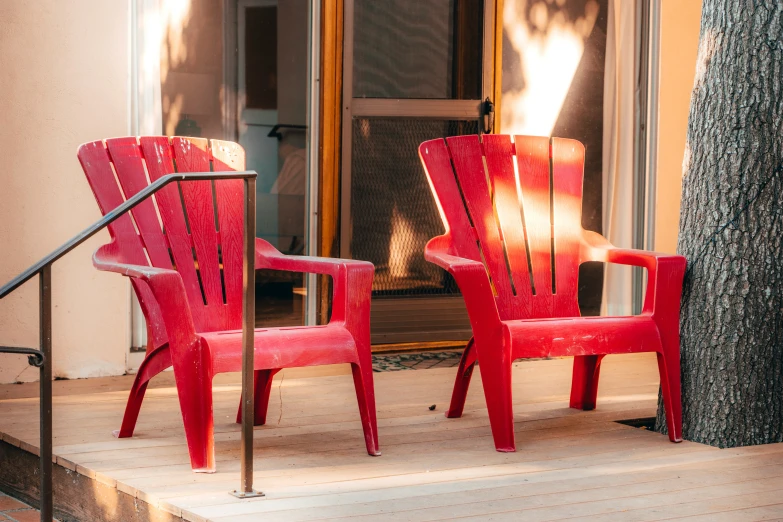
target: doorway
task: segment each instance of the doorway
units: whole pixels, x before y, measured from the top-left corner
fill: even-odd
[[[461,295],[451,276],[422,258],[427,240],[445,231],[418,158],[418,145],[425,140],[463,134],[477,134],[485,131],[484,111],[491,106],[494,45],[494,0],[392,0],[381,2],[370,0],[345,0],[340,251],[341,256],[372,261],[376,268],[373,290],[371,328],[373,344],[439,341],[467,341],[472,333]]]

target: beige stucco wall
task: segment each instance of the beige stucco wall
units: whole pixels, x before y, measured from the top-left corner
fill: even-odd
[[[685,148],[690,98],[694,78],[700,25],[701,0],[662,0],[660,60],[659,127],[657,169],[657,207],[655,231],[655,250],[672,254],[676,251],[678,231],[682,173],[682,162]]]
[[[3,161],[0,170],[0,284],[5,282],[101,216],[76,158],[76,147],[83,142],[128,133],[129,9],[127,0],[1,0],[0,5],[0,139]],[[72,378],[124,373],[129,343],[129,285],[123,277],[96,272],[91,263],[92,252],[109,238],[105,231],[53,265],[53,352],[55,375]],[[32,281],[0,302],[0,345],[38,346],[37,281]],[[36,379],[38,370],[27,366],[23,357],[0,354],[0,382]]]

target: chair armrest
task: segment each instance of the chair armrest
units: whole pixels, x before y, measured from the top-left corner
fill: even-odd
[[[665,308],[668,313],[675,312],[679,317],[679,311],[683,280],[686,264],[686,258],[682,256],[635,249],[624,249],[615,247],[601,235],[590,231],[583,231],[581,251],[581,261],[596,261],[628,265],[646,268],[648,272],[648,281],[643,308],[643,312],[659,316]]]
[[[428,242],[425,248],[424,256],[426,260],[448,271],[455,279],[464,297],[465,304],[470,318],[474,333],[478,330],[485,328],[487,319],[499,325],[500,319],[494,295],[485,266],[481,262],[448,254],[448,236],[437,236]]]
[[[424,256],[426,260],[450,272],[453,270],[480,270],[486,273],[485,267],[481,262],[448,254],[449,245],[447,236],[437,236],[429,241],[425,247]]]
[[[372,263],[365,261],[309,256],[284,255],[266,241],[256,237],[255,265],[256,269],[267,269],[330,275],[334,278],[342,269],[355,269],[361,267],[365,270],[374,268]]]
[[[160,310],[165,326],[170,346],[189,346],[198,339],[193,321],[189,303],[181,276],[176,270],[122,263],[116,260],[116,244],[112,242],[99,248],[93,255],[93,265],[100,270],[113,272],[142,281],[147,284]]]
[[[255,267],[277,270],[329,275],[333,280],[332,310],[330,323],[343,323],[356,336],[366,337],[365,341],[369,344],[369,320],[374,264],[365,261],[309,256],[293,256],[283,254],[263,239],[256,238],[256,248]]]

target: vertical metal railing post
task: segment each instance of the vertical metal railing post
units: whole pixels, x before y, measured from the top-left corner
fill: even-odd
[[[39,314],[40,348],[43,355],[43,363],[40,368],[40,461],[41,521],[53,521],[52,462],[52,346],[51,263],[42,268],[39,274]]]
[[[249,178],[244,181],[245,203],[243,279],[243,303],[242,386],[241,462],[241,488],[230,493],[239,498],[248,498],[264,496],[262,492],[253,489],[253,439],[254,417],[254,339],[255,317],[255,238],[256,182],[255,178]]]

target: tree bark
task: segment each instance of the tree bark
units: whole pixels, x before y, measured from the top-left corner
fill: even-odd
[[[783,441],[783,196],[783,3],[779,1],[704,0],[699,51],[687,133],[678,250],[689,261],[684,284],[680,327],[683,389],[683,438],[724,448]],[[663,408],[659,400],[658,425],[664,431]]]

